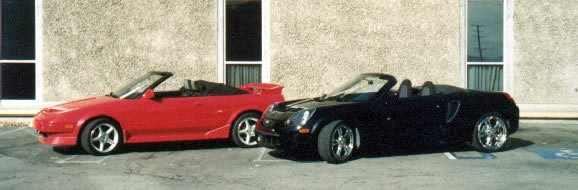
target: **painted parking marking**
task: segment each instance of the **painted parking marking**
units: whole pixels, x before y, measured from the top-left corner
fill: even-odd
[[[61,160],[55,161],[55,163],[62,164],[99,164],[103,161],[109,157],[110,156],[103,157],[95,157],[99,159],[93,159],[96,158],[93,156],[83,156],[75,155]]]
[[[444,154],[447,158],[451,160],[468,159],[494,159],[497,158],[493,155],[488,153],[478,152],[462,152],[458,153],[454,152],[445,152]]]
[[[552,159],[574,160],[578,160],[578,149],[560,148],[530,148],[527,150],[529,150],[537,154],[542,157],[542,158],[551,160]]]
[[[9,131],[3,132],[0,133],[0,136],[5,135],[18,131],[23,130],[28,128],[21,127],[20,128],[14,129]]]
[[[265,156],[267,151],[267,148],[263,148],[263,147],[261,148],[262,150],[260,154],[256,160],[252,160],[255,162],[276,162],[289,161],[287,160],[274,159],[268,158],[272,156],[268,156],[268,153],[267,156]],[[264,159],[263,158],[265,157],[268,157]]]

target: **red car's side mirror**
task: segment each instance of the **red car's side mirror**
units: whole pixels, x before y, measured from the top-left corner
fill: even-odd
[[[152,89],[148,89],[147,92],[146,90],[142,98],[145,99],[153,99],[155,96],[155,94],[153,90]]]

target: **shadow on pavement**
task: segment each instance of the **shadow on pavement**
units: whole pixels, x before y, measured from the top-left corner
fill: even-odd
[[[222,148],[237,147],[228,140],[217,140],[195,141],[164,142],[154,143],[147,143],[125,144],[122,148],[117,154],[120,154],[134,152],[153,152],[176,151],[190,150],[209,149],[215,149]],[[79,146],[56,146],[52,148],[56,152],[66,155],[79,155],[88,154]]]
[[[464,143],[453,145],[431,145],[423,143],[406,143],[404,144],[397,144],[367,147],[356,151],[351,160],[354,160],[362,158],[376,158],[383,157],[406,156],[437,153],[452,152],[462,152],[473,151],[471,147]],[[283,150],[274,150],[268,153],[274,157],[281,159],[285,159],[300,162],[307,162],[322,161],[322,160],[316,151]],[[500,152],[504,152],[526,147],[535,144],[531,141],[512,137]]]

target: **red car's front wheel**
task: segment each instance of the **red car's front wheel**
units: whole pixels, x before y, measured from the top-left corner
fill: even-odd
[[[104,118],[100,118],[92,121],[88,123],[81,133],[80,140],[82,148],[88,153],[95,155],[104,155],[113,153],[119,149],[122,146],[123,142],[122,134],[120,128],[114,121]]]

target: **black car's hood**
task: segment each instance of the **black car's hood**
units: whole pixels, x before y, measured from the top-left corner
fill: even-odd
[[[346,102],[331,100],[326,100],[322,101],[311,99],[304,99],[302,100],[301,100],[289,102],[283,106],[287,108],[287,109],[296,110],[325,107],[338,105],[342,105],[354,103],[355,102]]]

